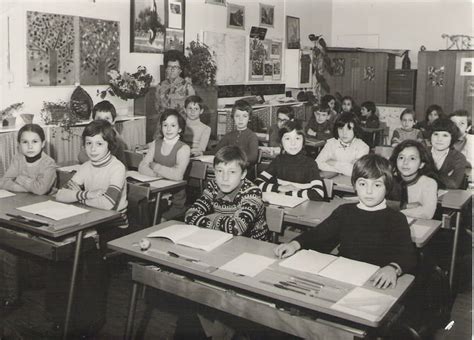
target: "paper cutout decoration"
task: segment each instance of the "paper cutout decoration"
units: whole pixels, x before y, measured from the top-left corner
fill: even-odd
[[[70,103],[71,108],[75,115],[81,119],[86,120],[90,118],[93,106],[93,101],[89,94],[81,87],[78,85],[71,96]]]
[[[444,85],[444,77],[445,67],[443,66],[439,67],[429,66],[428,69],[428,80],[429,84],[433,87],[443,87]]]
[[[366,66],[364,69],[364,75],[363,79],[366,81],[374,81],[375,79],[375,67],[371,66]]]
[[[345,70],[345,58],[333,58],[333,75],[336,76],[344,76]]]

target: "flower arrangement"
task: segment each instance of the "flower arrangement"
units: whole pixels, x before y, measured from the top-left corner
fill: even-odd
[[[215,60],[215,55],[206,44],[198,41],[192,41],[186,49],[188,53],[187,58],[188,70],[187,74],[189,74],[192,80],[193,85],[204,86],[214,86],[216,83],[217,64]]]
[[[122,76],[117,70],[112,70],[107,73],[110,77],[109,86],[106,90],[101,91],[97,90],[97,96],[98,94],[103,100],[107,94],[118,97],[124,100],[135,99],[144,96],[148,91],[153,78],[150,74],[147,73],[146,67],[142,66],[139,66],[136,73],[131,74],[125,71]]]
[[[43,102],[43,107],[40,112],[41,117],[46,125],[59,125],[67,135],[62,139],[69,140],[72,135],[72,127],[82,120],[73,112],[70,106],[67,102],[61,100],[57,102]],[[54,129],[52,134],[55,134]]]

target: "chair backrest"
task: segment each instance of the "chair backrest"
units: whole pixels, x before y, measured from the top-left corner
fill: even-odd
[[[391,157],[394,148],[390,146],[376,146],[374,152],[376,154],[388,159]]]
[[[145,227],[151,226],[151,218],[148,213],[148,205],[151,200],[151,195],[150,186],[142,183],[133,183],[127,182],[127,190],[128,212],[129,220],[132,221],[133,220],[135,225],[139,225]]]
[[[144,156],[143,154],[135,152],[129,150],[125,150],[124,152],[126,165],[129,170],[137,170],[140,163],[143,160]]]
[[[271,206],[267,206],[265,210],[267,224],[272,235],[272,242],[277,244],[278,240],[278,235],[282,233],[283,225],[284,211],[283,209]]]
[[[327,195],[330,200],[333,196],[333,187],[334,181],[332,179],[324,178],[323,180],[326,190]]]
[[[205,179],[206,179],[208,164],[204,162],[198,161],[191,161],[190,166],[190,170],[188,176],[188,183],[192,186],[194,182],[198,181],[200,192],[204,191],[203,190],[203,184]]]

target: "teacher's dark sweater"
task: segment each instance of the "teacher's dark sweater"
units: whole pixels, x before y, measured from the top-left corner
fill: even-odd
[[[339,243],[339,255],[351,259],[376,265],[383,267],[393,262],[398,264],[404,273],[413,273],[416,267],[417,258],[415,248],[412,242],[406,217],[401,213],[388,208],[375,211],[368,211],[358,208],[356,204],[344,204],[336,209],[329,217],[316,227],[302,234],[295,239],[304,249],[312,249],[323,252],[329,252]]]

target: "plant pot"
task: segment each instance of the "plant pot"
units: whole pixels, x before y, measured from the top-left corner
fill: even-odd
[[[4,118],[2,122],[2,126],[5,127],[15,127],[16,123],[16,117],[7,117],[9,118]]]

